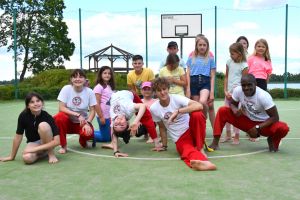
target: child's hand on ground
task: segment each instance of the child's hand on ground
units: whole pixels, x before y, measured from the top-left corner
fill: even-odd
[[[119,152],[117,152],[117,154],[116,152],[114,156],[118,158],[119,157],[128,157],[128,154]]]
[[[0,157],[0,161],[4,162],[9,161],[15,160],[10,156],[6,157]]]
[[[165,147],[161,146],[159,147],[155,147],[150,150],[154,151],[158,151],[156,152],[165,151],[168,149]]]

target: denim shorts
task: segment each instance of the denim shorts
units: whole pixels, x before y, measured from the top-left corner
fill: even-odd
[[[211,86],[210,85],[210,77],[202,75],[194,75],[190,77],[190,86],[191,96],[198,96],[201,90],[205,89],[210,90]]]

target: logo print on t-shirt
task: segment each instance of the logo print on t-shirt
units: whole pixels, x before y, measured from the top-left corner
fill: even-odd
[[[139,89],[141,89],[142,81],[141,80],[137,80],[135,83],[136,87]]]
[[[116,114],[120,113],[120,111],[121,109],[119,104],[115,105],[113,108],[113,112]]]
[[[255,108],[254,102],[253,104],[251,101],[246,101],[245,108],[246,106],[249,112],[254,114],[255,115],[259,115],[261,112]]]
[[[164,115],[164,119],[168,120],[172,114],[172,112],[166,112]]]
[[[81,104],[82,100],[80,97],[75,97],[72,99],[72,103],[76,106],[79,106]]]

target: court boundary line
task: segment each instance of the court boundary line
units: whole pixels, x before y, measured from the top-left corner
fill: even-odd
[[[210,156],[207,157],[210,159],[227,158],[240,157],[244,156],[253,155],[261,153],[268,152],[269,150],[267,149],[263,149],[265,150],[260,150],[252,152],[244,153],[229,155]],[[136,160],[155,161],[165,161],[176,160],[180,160],[180,158],[179,157],[175,158],[150,158],[136,157],[132,157],[128,156],[130,157],[119,157],[122,159],[132,160]],[[68,147],[67,149],[68,151],[84,155],[86,155],[94,157],[98,157],[113,158],[117,158],[114,156],[99,154],[90,153],[86,152],[78,151]],[[300,138],[288,138],[291,140],[296,139],[296,140],[300,139]],[[285,139],[286,138],[282,139],[285,140]],[[280,145],[281,147],[281,144]]]
[[[238,157],[246,156],[251,155],[257,154],[265,152],[269,151],[267,150],[269,149],[266,149],[262,150],[246,153],[230,155],[211,156],[208,156],[209,159],[225,158]],[[129,157],[118,157],[122,159],[134,160],[138,160],[153,161],[165,161],[176,160],[180,160],[180,158],[179,157],[175,158],[149,158],[137,157],[133,157],[127,156]],[[116,158],[115,156],[111,156],[107,155],[90,153],[86,152],[79,151],[69,148],[67,148],[68,151],[84,155],[86,155],[94,157],[99,157],[112,158]]]
[[[264,150],[260,150],[252,152],[244,153],[229,155],[210,156],[207,157],[210,159],[226,158],[241,157],[251,155],[253,155],[261,153],[268,152],[268,149],[262,149]],[[136,157],[132,157],[128,156],[130,157],[120,157],[121,159],[136,160],[155,161],[165,161],[176,160],[180,160],[180,158],[179,157],[175,158],[150,158]],[[78,151],[68,147],[67,149],[68,151],[73,152],[79,154],[95,157],[112,158],[116,158],[115,156],[111,155],[111,156],[109,155],[97,154],[80,151]],[[300,140],[300,138],[284,138],[281,140]],[[4,139],[5,140],[14,138],[12,137],[0,137],[0,140]],[[75,133],[74,135],[70,135],[68,138],[70,139],[76,135]],[[242,139],[249,139],[247,138],[239,138]],[[206,138],[209,139],[213,139],[211,138]]]

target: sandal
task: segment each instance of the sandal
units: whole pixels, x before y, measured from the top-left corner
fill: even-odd
[[[209,147],[206,143],[206,140],[204,143],[205,149],[209,152],[214,152],[214,149]]]

